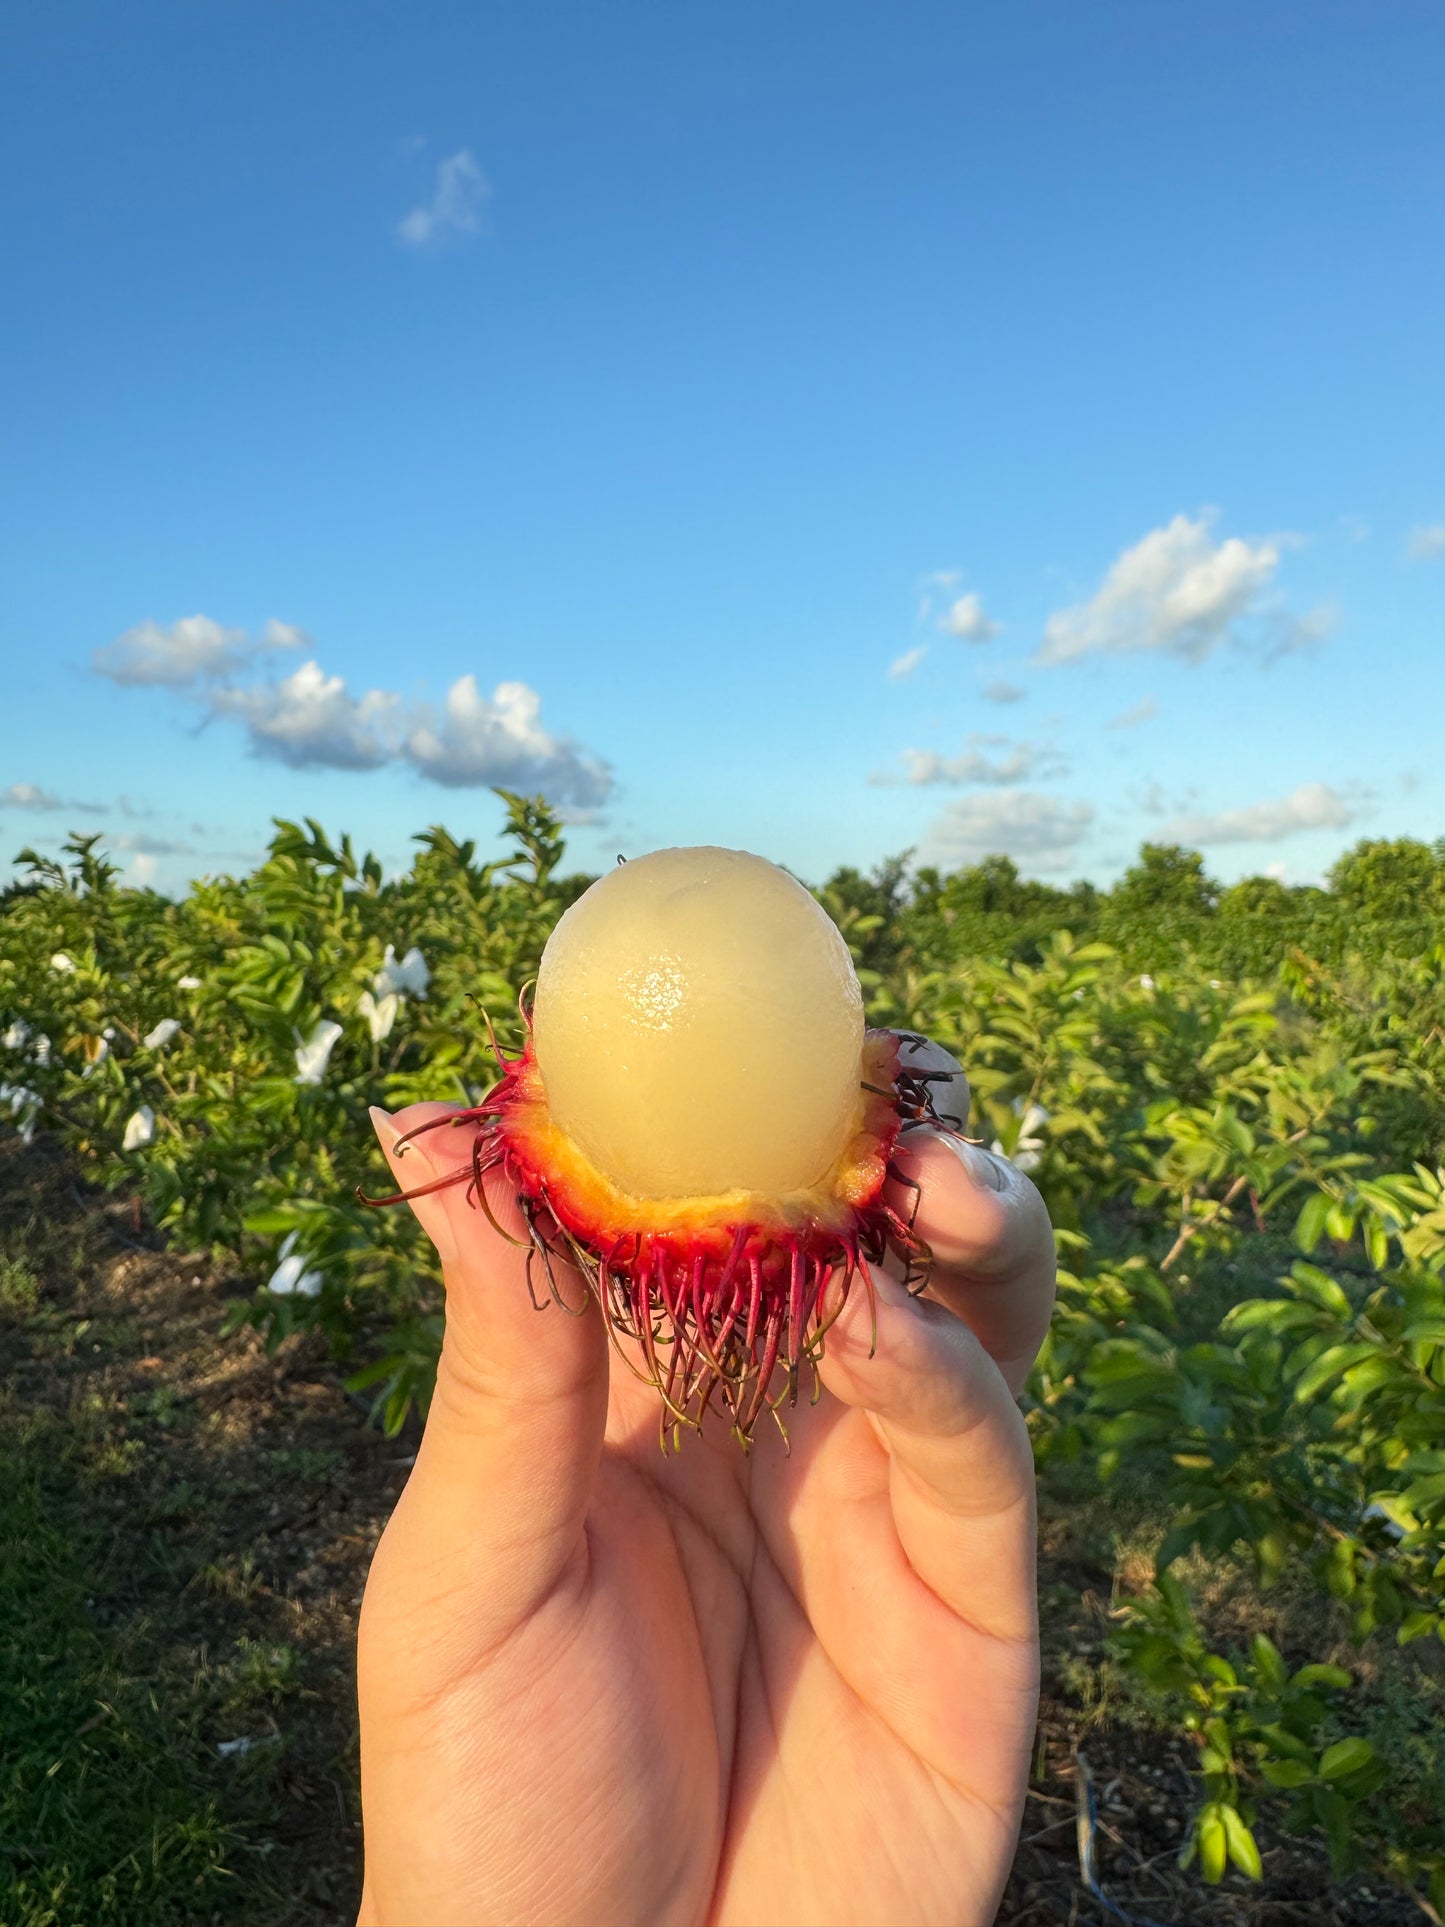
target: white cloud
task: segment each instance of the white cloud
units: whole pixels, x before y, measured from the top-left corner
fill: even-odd
[[[187,843],[140,833],[118,833],[107,836],[107,842],[119,851],[133,853],[140,857],[152,859],[158,856],[176,854],[194,854],[193,846]]]
[[[489,699],[481,696],[475,675],[467,674],[452,684],[446,698],[444,718],[439,724],[427,716],[416,721],[408,731],[403,748],[404,756],[423,776],[446,787],[495,786],[526,790],[540,789],[554,800],[587,809],[603,802],[611,790],[611,773],[603,763],[582,753],[565,738],[555,738],[539,725],[540,697],[528,685],[518,682],[500,682]]]
[[[129,866],[129,877],[136,886],[143,888],[151,886],[154,882],[158,873],[158,862],[156,856],[142,852],[134,856]]]
[[[412,209],[397,225],[397,236],[408,245],[421,248],[442,237],[475,233],[480,229],[482,207],[492,191],[470,150],[463,149],[439,162],[431,200]]]
[[[1096,815],[1093,806],[1084,802],[1069,803],[1029,791],[983,794],[959,799],[943,810],[926,831],[919,860],[948,870],[973,864],[998,853],[1023,860],[1033,869],[1053,870],[1067,867],[1090,831]]]
[[[1155,718],[1158,713],[1158,703],[1154,696],[1150,695],[1143,698],[1129,709],[1110,719],[1106,726],[1113,729],[1127,729],[1135,727]]]
[[[1364,809],[1363,798],[1348,799],[1322,781],[1300,785],[1287,796],[1221,812],[1181,815],[1170,821],[1163,835],[1170,841],[1197,846],[1247,842],[1267,842],[1316,829],[1344,827],[1358,820]]]
[[[1001,633],[1002,625],[988,617],[977,593],[969,592],[953,601],[940,619],[939,626],[950,634],[962,640],[979,643],[984,642]]]
[[[1024,700],[1027,694],[1023,689],[1005,680],[993,680],[984,685],[981,692],[985,699],[996,704],[1010,704]]]
[[[105,806],[101,804],[62,798],[36,784],[19,781],[11,784],[0,794],[0,807],[5,806],[43,812],[65,811],[78,814],[102,814]]]
[[[201,681],[217,679],[271,651],[301,646],[306,640],[301,630],[272,619],[254,641],[243,630],[226,628],[203,613],[180,619],[167,628],[149,619],[127,631],[115,641],[93,651],[91,661],[95,670],[121,685],[184,688]]]
[[[1408,544],[1408,553],[1412,559],[1425,560],[1445,556],[1445,523],[1429,525],[1418,525],[1411,531]]]
[[[889,667],[887,674],[890,679],[908,678],[924,659],[927,653],[927,645],[919,645],[909,650],[895,660]]]
[[[915,786],[948,785],[1009,786],[1035,777],[1061,774],[1065,766],[1055,752],[1030,742],[1010,743],[1007,737],[971,732],[964,753],[949,759],[935,752],[910,748],[902,751],[903,774],[901,778],[880,772],[868,779],[876,785],[902,781]],[[984,753],[986,748],[1002,749],[1007,752],[994,760]]]
[[[1194,521],[1181,514],[1117,557],[1092,600],[1056,612],[1047,620],[1039,658],[1052,665],[1099,653],[1155,651],[1199,662],[1225,641],[1240,620],[1266,612],[1264,602],[1280,559],[1281,542],[1267,540],[1251,543],[1234,536],[1216,544],[1206,515]],[[1322,613],[1303,622],[1314,625],[1307,633],[1291,634],[1296,619],[1275,609],[1274,647],[1286,647],[1318,638]]]
[[[276,684],[214,690],[207,699],[211,714],[238,720],[247,730],[254,753],[297,768],[322,767],[369,769],[381,766],[395,754],[400,698],[385,691],[370,691],[359,697],[352,696],[341,676],[327,676],[313,659]]]
[[[272,619],[255,643],[200,616],[161,630],[151,623],[121,639],[110,661],[95,660],[96,669],[124,682],[187,687],[210,719],[232,720],[245,729],[252,753],[298,768],[374,769],[404,759],[424,778],[447,787],[496,786],[541,792],[575,822],[606,799],[613,784],[607,765],[541,727],[538,694],[521,682],[500,682],[490,699],[482,697],[473,674],[452,683],[440,719],[428,705],[404,703],[400,694],[375,688],[355,695],[341,676],[327,674],[313,657],[278,682],[218,680],[228,668],[264,652],[301,647],[310,639],[296,627]],[[18,783],[0,799],[39,809],[62,806],[36,785]],[[140,836],[117,836],[117,848],[159,855],[185,849]]]

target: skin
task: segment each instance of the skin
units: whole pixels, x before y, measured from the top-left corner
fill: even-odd
[[[415,1468],[376,1552],[362,1605],[358,1658],[366,1877],[358,1927],[479,1927],[479,1923],[714,1924],[934,1923],[989,1927],[1016,1847],[1038,1701],[1034,1483],[1028,1436],[1014,1400],[1047,1326],[1054,1290],[1054,1241],[1039,1193],[1007,1162],[925,1131],[908,1135],[900,1159],[921,1189],[917,1223],[938,1261],[926,1299],[879,1276],[875,1356],[865,1290],[856,1289],[827,1340],[820,1403],[785,1412],[792,1452],[769,1423],[746,1456],[720,1424],[665,1455],[658,1446],[658,1399],[613,1353],[595,1303],[576,1316],[531,1307],[520,1258],[454,1186],[412,1206],[443,1260],[448,1316],[437,1387]],[[469,1136],[434,1131],[396,1157],[395,1137],[452,1106],[418,1105],[372,1116],[399,1186],[411,1188],[462,1163]],[[516,1211],[500,1184],[488,1196],[500,1223],[520,1236]],[[919,1040],[912,1062],[959,1070],[952,1058]],[[967,1116],[962,1072],[938,1108]],[[586,1300],[573,1272],[568,1302]]]

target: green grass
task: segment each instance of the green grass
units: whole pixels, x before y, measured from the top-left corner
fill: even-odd
[[[220,1661],[157,1639],[145,1612],[113,1618],[105,1596],[114,1558],[87,1492],[74,1441],[53,1417],[22,1412],[10,1402],[0,1409],[0,1767],[0,1925],[13,1927],[167,1927],[240,1919],[237,1875],[246,1868],[251,1920],[256,1920],[257,1827],[266,1817],[267,1752],[222,1760],[214,1740],[223,1723],[232,1734],[263,1732],[272,1704],[295,1686],[296,1654],[243,1642]]]

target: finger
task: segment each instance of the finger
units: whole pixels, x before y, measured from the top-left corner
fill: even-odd
[[[900,1031],[895,1033],[899,1043],[899,1064],[902,1071],[917,1074],[922,1073],[927,1079],[931,1103],[941,1122],[961,1133],[966,1128],[971,1103],[969,1081],[959,1061],[941,1046],[919,1033]]]
[[[913,1570],[953,1611],[993,1638],[1027,1642],[1034,1636],[1034,1482],[1031,1449],[1024,1421],[1000,1372],[969,1328],[943,1306],[913,1297],[899,1281],[874,1269],[871,1299],[866,1279],[854,1279],[843,1310],[829,1332],[820,1365],[823,1382],[838,1399],[867,1413],[889,1455],[889,1495],[900,1542]]]
[[[534,1259],[531,1282],[545,1308],[536,1309],[527,1278],[527,1228],[501,1172],[486,1176],[486,1200],[502,1236],[459,1183],[416,1199],[412,1207],[443,1260],[447,1319],[435,1390],[416,1464],[378,1554],[378,1577],[398,1584],[416,1616],[424,1651],[408,1656],[446,1672],[504,1639],[575,1573],[602,1446],[607,1404],[608,1366],[605,1327],[579,1273],[553,1258],[553,1274],[565,1306],[552,1301],[545,1269]],[[452,1171],[469,1169],[475,1124],[435,1127],[397,1149],[398,1136],[453,1110],[446,1105],[416,1105],[394,1116],[373,1109],[372,1121],[400,1189],[412,1190]]]
[[[891,1161],[903,1180],[891,1180],[886,1199],[930,1247],[934,1262],[927,1293],[968,1325],[1000,1368],[1012,1393],[1020,1392],[1049,1325],[1054,1299],[1057,1256],[1048,1212],[1034,1184],[1008,1160],[931,1128],[921,1127],[904,1134]]]

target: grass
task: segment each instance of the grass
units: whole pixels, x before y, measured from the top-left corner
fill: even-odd
[[[0,1927],[329,1927],[354,1917],[359,1839],[351,1665],[356,1600],[375,1535],[400,1476],[334,1381],[309,1383],[302,1355],[269,1361],[258,1343],[219,1340],[227,1283],[196,1262],[108,1238],[106,1207],[77,1200],[60,1160],[0,1144],[0,1614]]]

